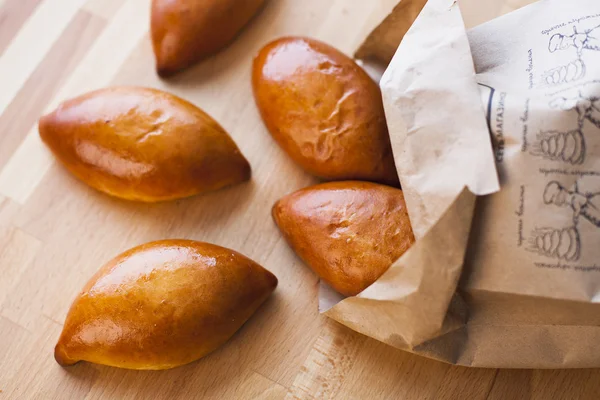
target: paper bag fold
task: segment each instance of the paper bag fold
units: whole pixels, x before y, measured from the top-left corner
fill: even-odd
[[[465,322],[464,312],[448,313],[449,306],[454,296],[461,272],[475,200],[475,196],[465,188],[446,211],[435,226],[422,238],[376,282],[357,296],[344,299],[328,310],[326,314],[353,329],[399,348],[412,348],[434,337],[462,326]]]

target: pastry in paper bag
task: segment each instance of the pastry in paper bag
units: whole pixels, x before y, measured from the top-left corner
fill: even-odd
[[[398,348],[438,360],[465,366],[511,368],[571,368],[600,367],[600,252],[600,3],[594,0],[503,1],[402,0],[374,30],[355,55],[367,64],[387,67],[380,83],[397,167],[417,242],[377,281],[356,297],[341,298],[323,285],[320,306],[328,316],[353,329]]]

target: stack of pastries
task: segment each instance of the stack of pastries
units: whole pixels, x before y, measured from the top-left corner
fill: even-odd
[[[379,87],[350,57],[317,40],[287,36],[266,45],[255,58],[252,70],[252,85],[256,104],[269,133],[297,165],[325,182],[285,196],[273,205],[272,217],[293,250],[324,281],[344,296],[355,296],[375,282],[415,242],[396,170]],[[73,302],[54,353],[58,364],[66,366],[83,361],[130,369],[167,369],[198,360],[226,342],[252,315],[277,287],[277,277],[238,252],[208,243],[186,240],[162,240],[135,247],[110,260],[93,276]],[[39,121],[39,132],[42,139],[64,167],[82,181],[101,192],[129,201],[148,202],[172,201],[244,182],[251,178],[251,166],[222,126],[198,107],[174,95],[154,89],[135,87],[115,87],[98,90],[67,101]],[[264,0],[152,0],[151,30],[157,73],[165,79],[226,48],[262,7]]]

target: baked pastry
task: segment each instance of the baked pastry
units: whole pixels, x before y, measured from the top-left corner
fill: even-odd
[[[377,84],[351,59],[334,48],[313,39],[294,37],[285,37],[269,44],[260,51],[253,64],[253,87],[256,103],[268,130],[278,143],[295,162],[312,175],[328,180],[367,180],[395,186],[399,185],[385,118],[381,92]]]
[[[402,191],[392,187],[367,182],[348,181],[326,183],[303,189],[287,196],[277,202],[272,211],[275,222],[294,251],[317,275],[338,292],[347,296],[357,295],[373,283],[399,258],[404,254],[415,241]]]
[[[251,174],[250,166],[232,139],[216,121],[194,105],[173,95],[158,90],[134,87],[116,87],[95,91],[65,102],[54,111],[40,119],[39,130],[42,139],[69,171],[84,182],[98,190],[123,199],[150,202],[172,200],[214,190],[248,180]]]
[[[265,0],[153,0],[151,12],[151,32],[153,47],[156,59],[156,67],[158,75],[165,77],[172,75],[218,52],[232,42],[242,29],[260,9]]]
[[[73,303],[67,316],[61,336],[55,348],[55,360],[64,367],[83,361],[123,368],[143,370],[156,370],[172,368],[200,359],[226,342],[252,315],[273,291],[277,284],[277,278],[252,260],[234,251],[215,245],[187,240],[163,240],[142,245],[125,252],[106,264],[86,285]]]

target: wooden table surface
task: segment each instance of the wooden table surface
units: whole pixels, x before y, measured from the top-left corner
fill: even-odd
[[[394,0],[272,0],[244,33],[229,49],[166,84],[156,78],[148,35],[149,0],[0,0],[0,399],[420,399],[600,399],[600,372],[596,370],[546,371],[468,369],[451,366],[405,353],[353,332],[317,313],[317,278],[292,254],[269,218],[272,203],[286,193],[315,182],[289,160],[273,142],[261,123],[251,96],[249,63],[262,44],[284,34],[312,35],[350,53]],[[130,371],[82,363],[64,370],[53,360],[53,349],[71,300],[100,265],[125,249],[153,239],[184,237],[212,242],[239,250],[277,274],[281,282],[276,294],[228,344],[199,362],[163,372]],[[117,84],[135,84],[167,89],[192,101],[214,116],[230,132],[254,167],[252,182],[204,196],[160,205],[142,205],[115,200],[87,188],[59,167],[38,139],[36,119],[65,99],[95,88]]]

